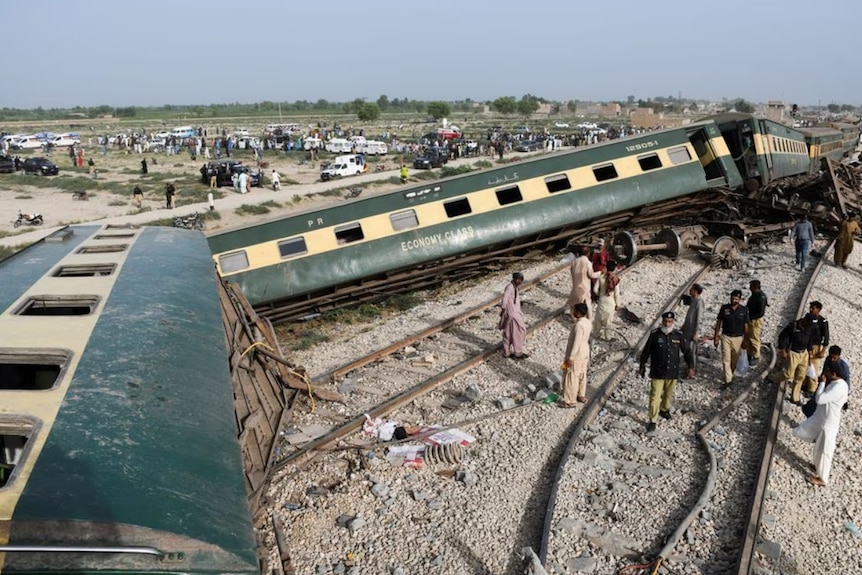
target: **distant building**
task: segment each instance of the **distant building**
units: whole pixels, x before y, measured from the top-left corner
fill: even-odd
[[[619,103],[608,103],[578,102],[575,111],[575,115],[579,117],[619,117],[621,114],[621,107]]]
[[[766,117],[771,120],[776,122],[783,123],[784,119],[784,115],[785,105],[782,101],[768,101],[766,107]]]
[[[633,128],[648,129],[652,129],[660,127],[675,127],[688,124],[692,121],[690,117],[681,117],[675,116],[671,117],[665,116],[662,112],[656,115],[653,108],[635,108],[629,116],[630,123]]]

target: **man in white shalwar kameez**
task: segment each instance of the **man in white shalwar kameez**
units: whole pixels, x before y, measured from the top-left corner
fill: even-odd
[[[806,478],[810,483],[821,486],[826,485],[829,481],[833,457],[836,449],[843,405],[848,399],[849,387],[846,381],[842,379],[830,367],[824,367],[825,382],[820,382],[815,395],[816,409],[813,415],[793,429],[793,435],[805,441],[814,442],[813,453],[813,464],[816,475]]]

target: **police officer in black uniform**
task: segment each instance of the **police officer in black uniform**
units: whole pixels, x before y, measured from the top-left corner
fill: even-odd
[[[741,290],[733,290],[730,295],[731,303],[722,305],[719,311],[714,329],[714,346],[717,348],[721,342],[722,357],[725,387],[731,386],[734,372],[742,350],[747,348],[748,343],[747,339],[749,324],[749,313],[747,308],[740,303],[742,295]]]
[[[811,330],[812,336],[810,358],[810,363],[815,367],[815,373],[819,374],[821,370],[822,360],[826,357],[830,342],[830,333],[828,320],[821,314],[822,308],[822,303],[816,300],[809,303],[809,311],[805,316],[811,323]],[[803,393],[809,396],[813,394],[817,388],[817,379],[806,377],[803,387]]]
[[[685,345],[683,333],[675,328],[675,312],[662,313],[662,326],[652,331],[640,357],[639,375],[644,376],[646,363],[650,361],[650,375],[651,385],[648,416],[647,432],[655,431],[658,416],[667,419],[671,419],[670,406],[674,389],[679,377],[679,355],[683,353],[688,369],[688,377],[693,377],[694,372],[691,346]]]

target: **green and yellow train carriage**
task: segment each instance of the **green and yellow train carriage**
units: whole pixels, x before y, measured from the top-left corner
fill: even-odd
[[[238,442],[223,325],[210,252],[201,233],[171,228],[116,229],[83,224],[65,228],[0,263],[3,288],[0,292],[0,573],[190,573],[259,573]]]
[[[308,297],[324,290],[334,291],[357,281],[453,257],[515,243],[520,238],[549,234],[610,214],[685,195],[715,186],[738,186],[742,182],[716,125],[707,121],[521,162],[369,197],[212,235],[208,238],[220,276],[238,284],[253,305],[264,306]]]
[[[827,127],[809,127],[799,129],[804,136],[808,148],[809,156],[809,160],[808,171],[815,172],[821,168],[823,158],[828,158],[838,162],[845,156],[844,145],[844,137],[841,131]]]
[[[842,147],[845,157],[849,155],[856,150],[860,142],[860,128],[858,125],[844,122],[832,122],[828,126],[842,133]]]
[[[757,118],[749,114],[735,113],[725,113],[708,117],[717,124],[724,138],[735,163],[744,181],[747,190],[754,191],[780,178],[796,175],[807,172],[810,166],[809,153],[804,136],[800,131],[767,119]]]

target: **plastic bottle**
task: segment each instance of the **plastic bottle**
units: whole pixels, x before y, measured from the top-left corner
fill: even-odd
[[[558,394],[557,394],[553,392],[549,394],[543,399],[543,404],[550,404],[555,403],[558,399],[559,398]]]

